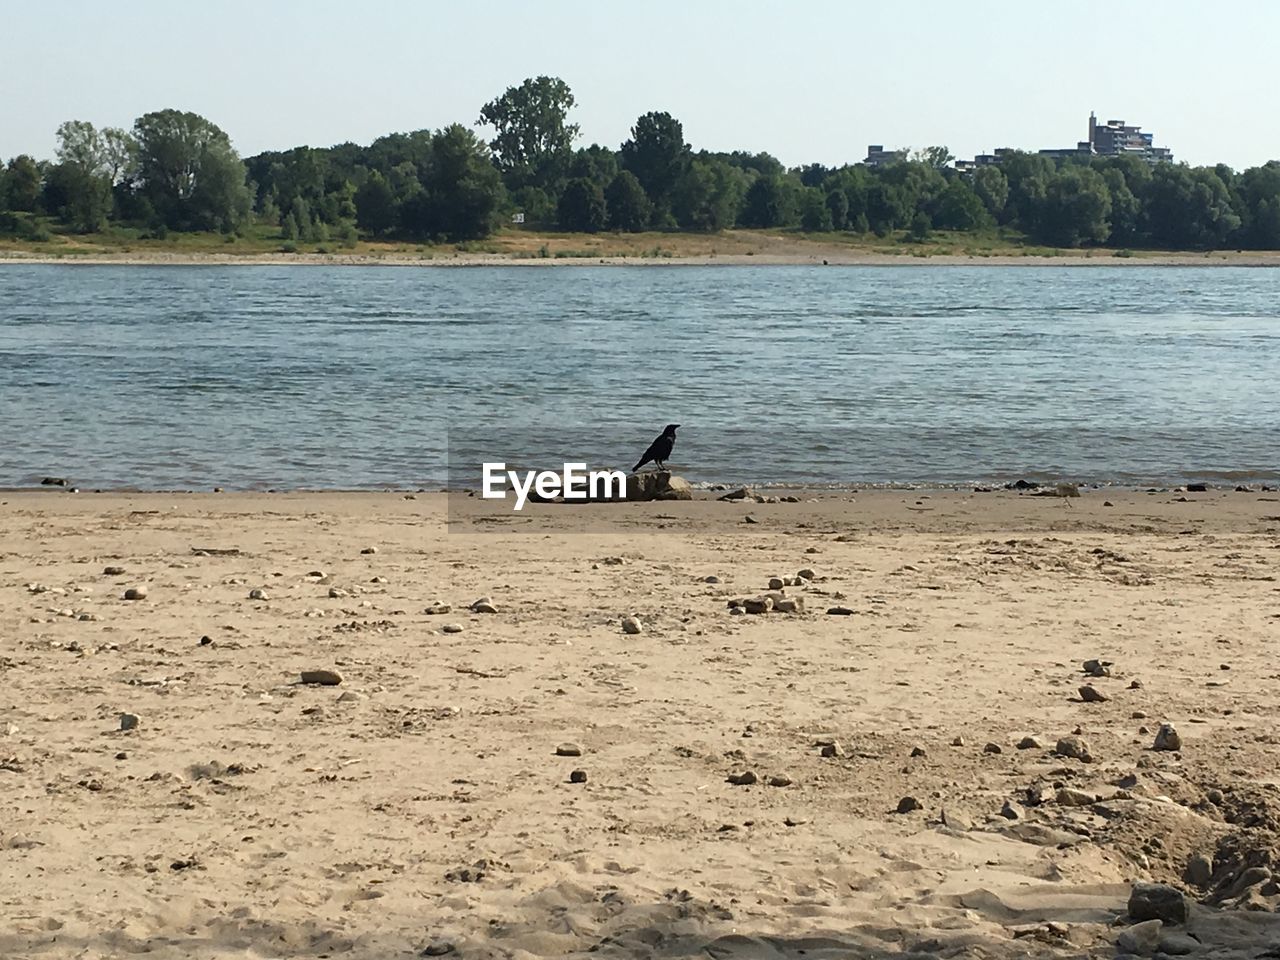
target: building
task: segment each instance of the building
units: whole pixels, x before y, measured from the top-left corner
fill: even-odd
[[[1091,143],[1087,141],[1081,141],[1073,148],[1050,148],[1037,151],[1038,155],[1047,157],[1056,161],[1068,159],[1090,158],[1094,153]]]
[[[907,150],[885,150],[883,145],[869,145],[866,158],[863,162],[867,166],[877,167],[906,160],[908,155]]]
[[[1097,122],[1095,114],[1091,112],[1088,123],[1089,144],[1094,155],[1106,157],[1135,156],[1148,162],[1171,162],[1174,156],[1169,148],[1155,147],[1153,134],[1143,132],[1140,127],[1126,124],[1123,120],[1109,120],[1104,125]]]

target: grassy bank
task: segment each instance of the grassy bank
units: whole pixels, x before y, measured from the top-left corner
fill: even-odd
[[[55,260],[129,259],[157,261],[252,258],[307,260],[325,256],[366,262],[528,260],[740,260],[753,257],[774,261],[854,262],[887,258],[962,258],[966,259],[1061,258],[1065,260],[1218,261],[1280,262],[1280,255],[1272,253],[1134,251],[1105,249],[1061,249],[1030,244],[1013,232],[963,233],[937,231],[921,242],[901,232],[883,238],[868,234],[806,234],[798,231],[732,230],[714,234],[652,232],[581,234],[506,228],[486,240],[451,244],[422,244],[361,240],[353,243],[284,241],[275,226],[257,225],[238,236],[209,233],[173,233],[158,239],[139,229],[117,228],[94,234],[67,234],[50,220],[48,241],[32,241],[0,237],[0,258]]]

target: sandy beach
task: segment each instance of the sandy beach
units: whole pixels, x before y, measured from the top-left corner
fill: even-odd
[[[1167,946],[1207,957],[1255,957],[1280,938],[1274,870],[1280,814],[1274,717],[1280,616],[1280,493],[1089,492],[1074,500],[996,493],[881,491],[782,503],[699,502],[577,507],[535,532],[496,531],[478,509],[470,532],[446,532],[443,494],[0,494],[0,956],[61,958],[490,957],[945,957],[1114,956],[1134,881],[1173,883],[1195,901],[1187,926],[1163,931]],[[782,589],[798,613],[732,614],[728,601],[758,596],[804,569],[813,575]],[[1180,749],[1151,749],[1164,723],[1175,727]],[[335,671],[338,685],[300,683],[303,671]]]

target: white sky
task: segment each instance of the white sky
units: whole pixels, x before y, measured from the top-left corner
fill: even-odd
[[[172,107],[203,113],[226,130],[242,155],[306,144],[320,146],[453,122],[474,124],[482,104],[527,77],[545,73],[565,78],[577,96],[582,142],[619,146],[640,113],[666,109],[679,119],[695,149],[770,151],[788,165],[817,161],[832,165],[860,160],[870,142],[892,147],[946,144],[961,158],[998,147],[1065,147],[1085,137],[1088,114],[1140,124],[1182,161],[1244,168],[1280,157],[1280,128],[1271,109],[1259,109],[1274,90],[1275,43],[1280,36],[1280,3],[1257,0],[1218,4],[1188,0],[1074,0],[1070,3],[918,0],[911,2],[760,2],[756,0],[648,0],[636,3],[481,0],[474,2],[224,0],[201,5],[143,0],[122,4],[0,0],[6,38],[0,84],[0,159],[24,152],[51,158],[57,124],[70,118],[126,127],[144,111]]]

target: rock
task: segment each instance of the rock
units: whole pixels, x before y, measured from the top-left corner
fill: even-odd
[[[563,757],[579,757],[583,754],[581,746],[575,743],[562,743],[555,748],[555,755]]]
[[[1079,760],[1086,763],[1092,762],[1093,758],[1089,746],[1085,740],[1078,736],[1073,735],[1059,739],[1055,747],[1055,753],[1060,756]]]
[[[847,607],[841,606],[834,606],[827,610],[827,615],[838,616],[848,616],[853,615],[855,611]]]
[[[951,742],[952,747],[962,747],[966,744],[963,736],[957,735]]]
[[[1119,951],[1140,956],[1153,956],[1159,948],[1162,926],[1160,919],[1137,923],[1127,928],[1120,933],[1116,941],[1116,946]]]
[[[983,746],[983,754],[1002,754],[1003,750],[1000,744],[989,742]]]
[[[328,597],[334,599],[343,598],[347,596],[347,592],[339,587],[333,586],[328,589]]]
[[[1097,659],[1092,659],[1083,662],[1083,672],[1092,677],[1107,677],[1111,676],[1111,662]]]
[[[1036,749],[1045,749],[1045,744],[1038,738],[1034,736],[1025,736],[1017,743],[1017,749],[1021,750]]]
[[[1078,692],[1081,700],[1087,703],[1095,703],[1106,702],[1110,699],[1091,685],[1084,685],[1078,688]]]
[[[125,573],[125,568],[117,565],[105,566],[103,570],[103,575],[108,576],[117,576]]]
[[[709,584],[718,584],[721,582],[719,577],[712,575],[710,575],[703,578],[703,582]]]
[[[474,613],[483,614],[495,614],[498,612],[496,607],[492,603],[490,599],[486,597],[482,597],[471,604],[469,609]]]
[[[121,713],[119,716],[119,729],[122,731],[130,731],[136,729],[140,723],[140,719],[137,715],[129,713]]]
[[[199,646],[207,646],[212,645],[214,641],[210,636],[206,635],[202,635],[198,642]]]
[[[1133,679],[1129,685],[1129,689],[1133,689],[1135,690],[1142,689],[1144,685],[1141,680],[1137,679]]]
[[[787,585],[782,578],[774,577],[769,579],[768,584],[768,589],[773,590],[781,590]]]
[[[147,586],[138,586],[125,589],[123,596],[123,600],[133,601],[145,599],[148,594]]]
[[[1135,921],[1159,920],[1172,925],[1184,924],[1188,917],[1188,902],[1180,890],[1164,884],[1139,882],[1134,884],[1128,902],[1128,915]]]
[[[811,568],[804,568],[797,572],[797,578],[807,581],[811,581],[817,578],[816,571]]]
[[[1152,749],[1156,751],[1179,751],[1182,747],[1182,742],[1180,736],[1172,724],[1165,723],[1160,726],[1155,737]]]
[[[385,584],[389,583],[388,578],[381,576],[376,576],[371,578],[369,582],[373,584]]]
[[[258,601],[267,601],[269,598],[265,591],[259,588],[252,589],[247,597],[251,600]]]
[[[437,603],[429,606],[424,609],[425,615],[441,615],[449,613],[451,610],[450,604]]]
[[[1022,818],[1024,814],[1021,808],[1010,800],[1005,800],[1000,811],[1000,816],[1006,819],[1013,820],[1018,820]]]
[[[745,610],[740,606],[733,606],[729,611],[730,615],[745,615]]]
[[[369,698],[366,694],[356,691],[349,690],[342,693],[338,698],[338,702],[343,703],[366,701]]]
[[[1065,787],[1058,790],[1056,796],[1057,803],[1062,806],[1076,807],[1089,806],[1097,802],[1098,798],[1096,795],[1079,789]]]
[[[375,546],[370,546],[362,549],[360,552],[363,555],[373,555],[378,553],[378,548]]]
[[[420,952],[420,956],[433,957],[443,956],[456,952],[456,946],[452,941],[441,938],[435,938],[430,941],[424,946]]]
[[[1203,855],[1197,854],[1189,857],[1184,873],[1184,879],[1190,885],[1198,887],[1206,887],[1211,881],[1213,873],[1213,865],[1209,858]]]
[[[1207,492],[1207,487],[1206,483],[1195,482],[1186,484],[1185,488],[1186,492],[1201,492],[1199,493]]]
[[[786,787],[792,785],[794,782],[791,777],[785,774],[775,774],[768,779],[768,784],[773,787]]]
[[[760,522],[750,515],[746,515],[743,519],[742,523],[749,524],[757,524]]]
[[[442,626],[442,632],[449,634],[455,634],[463,632],[463,628],[462,624],[456,623],[447,623]]]
[[[1197,951],[1201,946],[1200,942],[1186,934],[1172,931],[1162,933],[1159,939],[1159,952],[1171,956],[1178,956],[1189,955]]]
[[[758,597],[744,600],[742,604],[742,608],[748,614],[767,614],[773,607],[773,599],[768,597]]]
[[[61,477],[56,477],[46,476],[41,481],[41,485],[46,486],[59,486],[64,487],[68,486],[68,479]]]
[[[821,745],[819,754],[823,757],[839,757],[843,756],[843,752],[838,741],[833,741]]]
[[[622,619],[621,626],[624,633],[633,635],[641,633],[643,628],[640,620],[637,617],[629,616]]]
[[[755,500],[755,495],[750,488],[744,487],[727,493],[717,498],[721,501],[730,501]]]
[[[897,805],[896,812],[899,814],[907,814],[924,809],[920,801],[912,796],[904,796]]]
[[[922,758],[927,757],[927,751],[923,748],[919,746],[914,746],[910,754],[910,758]]]
[[[727,782],[734,785],[752,785],[758,783],[758,777],[753,771],[748,770],[743,772],[731,774],[727,777]]]
[[[774,602],[773,608],[773,612],[782,613],[803,613],[803,599],[799,597],[787,598]]]
[[[656,470],[627,475],[625,488],[627,502],[686,500],[693,500],[693,488],[685,479],[674,475],[669,471]]]
[[[571,771],[569,779],[570,783],[587,783],[587,774],[584,770],[576,769]]]
[[[301,671],[301,680],[302,684],[331,686],[341,684],[343,677],[335,671],[324,669]]]

